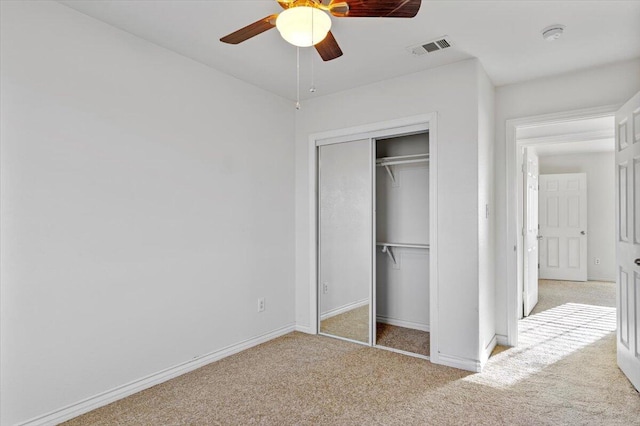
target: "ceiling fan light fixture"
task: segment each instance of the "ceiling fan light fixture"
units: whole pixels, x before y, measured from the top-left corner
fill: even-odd
[[[327,13],[317,8],[306,6],[299,6],[286,9],[278,15],[276,22],[276,26],[282,37],[291,44],[300,47],[307,47],[312,46],[320,42],[325,38],[331,27],[331,19]]]

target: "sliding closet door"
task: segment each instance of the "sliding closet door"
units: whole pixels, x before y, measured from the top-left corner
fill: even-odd
[[[373,208],[372,191],[372,142],[368,139],[320,146],[318,150],[318,197],[319,227],[318,231],[319,251],[318,267],[319,315],[321,333],[367,343],[370,341],[370,312],[372,281]]]

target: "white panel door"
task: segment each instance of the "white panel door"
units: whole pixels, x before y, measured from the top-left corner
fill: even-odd
[[[524,316],[528,316],[538,302],[538,186],[539,164],[538,157],[529,148],[525,148],[523,161],[525,173],[524,180],[525,185],[523,210],[524,212],[524,231],[525,255],[523,265],[524,280],[523,281],[523,300],[524,308],[523,312]]]
[[[545,279],[580,281],[587,281],[587,181],[585,173],[573,173],[571,174],[556,174],[540,175],[540,201],[539,218],[541,242],[540,253],[540,278]]]
[[[617,275],[617,358],[619,367],[629,379],[636,389],[640,390],[640,93],[638,93],[616,113],[616,162],[617,166],[616,187]]]

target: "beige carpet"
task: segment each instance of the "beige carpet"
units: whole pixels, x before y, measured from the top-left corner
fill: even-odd
[[[640,396],[615,365],[615,338],[610,307],[590,305],[575,297],[564,299],[554,295],[556,306],[520,322],[521,346],[496,351],[481,375],[432,364],[424,360],[326,337],[293,333],[222,360],[72,420],[69,425],[361,425],[469,425],[640,425]]]
[[[401,350],[426,356],[430,356],[430,336],[428,332],[391,325],[378,322],[376,326],[376,344],[383,346]]]
[[[539,280],[539,295],[538,302],[531,314],[535,314],[560,305],[567,302],[581,303],[590,305],[616,307],[615,290],[615,282],[588,281],[583,282],[545,280]]]
[[[346,338],[362,342],[369,343],[369,304],[323,320],[320,322],[320,329],[322,333]]]

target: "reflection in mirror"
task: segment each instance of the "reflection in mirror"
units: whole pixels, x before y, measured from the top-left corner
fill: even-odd
[[[318,205],[319,223],[318,236],[319,248],[318,271],[319,317],[321,333],[366,343],[370,342],[370,297],[372,277],[372,162],[371,141],[367,139],[318,147],[319,172],[318,181]]]

